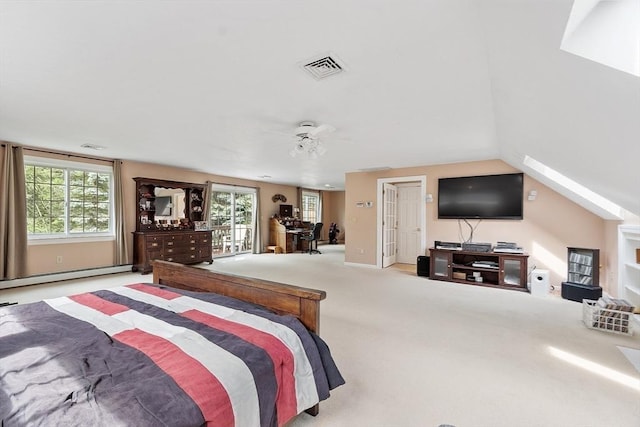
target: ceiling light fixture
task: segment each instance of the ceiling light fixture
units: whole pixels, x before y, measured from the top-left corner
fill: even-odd
[[[318,140],[306,135],[302,135],[299,139],[289,153],[291,157],[295,157],[300,154],[307,153],[308,157],[314,159],[325,154],[327,149],[322,145],[321,141]]]

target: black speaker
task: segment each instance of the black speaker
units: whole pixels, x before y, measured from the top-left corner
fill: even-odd
[[[561,294],[562,298],[578,302],[582,302],[583,299],[598,300],[602,295],[602,288],[598,286],[591,286],[579,284],[568,282],[562,282],[561,287]]]
[[[430,273],[430,257],[428,256],[418,256],[417,259],[417,274],[418,276],[422,276],[429,277]]]

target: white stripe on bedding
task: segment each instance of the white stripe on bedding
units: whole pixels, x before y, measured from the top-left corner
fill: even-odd
[[[110,316],[65,297],[49,300],[45,300],[52,308],[78,319],[90,323],[111,336],[128,329],[138,329],[147,333],[166,339],[178,347],[185,353],[199,361],[204,366],[218,379],[227,392],[232,405],[236,424],[240,426],[260,426],[259,405],[257,391],[252,373],[241,359],[230,353],[193,331],[182,327],[175,326],[160,320],[133,310],[129,310]]]
[[[194,309],[213,316],[254,328],[277,338],[289,348],[294,357],[294,376],[296,389],[297,407],[299,413],[318,403],[319,399],[312,368],[300,339],[296,332],[284,325],[259,316],[187,296],[181,296],[170,300],[128,287],[123,286],[107,289],[110,291],[129,298],[152,305],[177,313],[181,313]]]

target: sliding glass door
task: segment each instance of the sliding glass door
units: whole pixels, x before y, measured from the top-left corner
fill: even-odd
[[[255,201],[256,195],[255,189],[239,187],[232,187],[212,184],[210,222],[213,235],[213,256],[223,256],[241,253],[252,252],[256,205]]]

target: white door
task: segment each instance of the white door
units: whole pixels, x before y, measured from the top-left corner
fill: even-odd
[[[400,263],[413,264],[417,264],[417,256],[421,254],[421,228],[420,183],[409,183],[407,184],[397,184],[397,191],[397,257],[396,262]]]
[[[383,190],[383,219],[382,230],[383,240],[382,267],[384,268],[396,263],[397,241],[397,188],[395,185],[388,183],[384,183]]]

